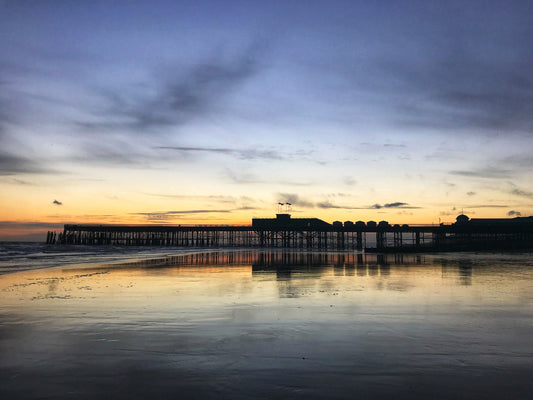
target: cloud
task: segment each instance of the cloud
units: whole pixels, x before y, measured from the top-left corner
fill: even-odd
[[[86,144],[82,145],[82,154],[70,157],[70,161],[77,162],[104,164],[111,164],[129,166],[142,165],[146,167],[145,158],[136,152],[130,151],[126,148],[122,149],[114,149],[110,143],[103,144],[99,143],[94,143],[90,144]]]
[[[78,150],[72,149],[72,155],[64,157],[64,161],[80,164],[80,163],[101,165],[124,166],[130,168],[141,168],[145,169],[154,168],[158,164],[165,161],[171,160],[171,157],[166,157],[151,150],[145,146],[141,138],[132,141],[128,137],[99,132],[91,135],[87,135],[80,137],[80,142],[77,144]]]
[[[378,204],[375,204],[367,208],[372,209],[393,208],[412,209],[418,209],[422,207],[411,206],[407,203],[403,202],[395,202],[391,203],[387,203],[382,205]]]
[[[341,209],[346,207],[344,207],[335,205],[328,201],[324,202],[320,202],[316,204],[317,207],[323,209]]]
[[[244,206],[237,208],[234,210],[239,211],[256,210],[261,209],[258,207],[248,206]]]
[[[4,175],[27,174],[55,173],[56,172],[42,166],[39,162],[26,158],[4,152],[0,152],[0,176]]]
[[[259,209],[252,204],[258,203],[256,199],[246,196],[237,196],[215,195],[186,195],[166,194],[144,193],[147,196],[153,197],[168,198],[182,199],[187,200],[192,200],[196,202],[203,202],[209,204],[215,203],[222,204],[226,206],[231,206],[237,207],[232,210],[250,210]]]
[[[191,214],[215,213],[229,213],[233,210],[224,209],[226,210],[215,210],[203,209],[200,209],[196,210],[183,210],[175,211],[153,212],[146,212],[130,213],[130,215],[140,215],[149,216],[158,215],[162,216],[164,215],[168,216],[172,215]]]
[[[473,205],[469,205],[463,206],[466,208],[506,208],[510,206],[503,204],[475,204]]]
[[[252,173],[248,172],[235,172],[227,168],[224,172],[225,176],[230,179],[233,183],[240,184],[273,184],[295,186],[310,186],[312,182],[303,182],[282,180],[270,179],[272,180],[258,178],[258,176]]]
[[[52,203],[52,204],[61,206],[63,203],[55,199],[54,200]]]
[[[441,216],[456,216],[457,214],[457,212],[455,211],[442,211],[438,214]]]
[[[514,56],[503,59],[496,55],[492,57],[482,57],[469,48],[464,37],[455,34],[450,36],[448,43],[440,43],[440,54],[422,62],[405,64],[398,60],[387,60],[379,67],[384,74],[384,81],[395,85],[397,90],[401,90],[403,99],[410,99],[396,105],[396,122],[411,127],[419,128],[450,129],[475,129],[485,131],[525,132],[529,134],[533,133],[533,123],[530,117],[533,113],[533,81],[531,77],[530,52],[519,50],[517,46],[513,46]],[[529,41],[533,41],[533,35],[529,34]],[[501,50],[494,50],[504,54]]]
[[[512,210],[508,212],[507,215],[510,216],[520,217],[521,215],[521,213],[517,211]]]
[[[240,150],[242,149],[222,148],[200,147],[169,146],[160,146],[155,149],[174,150],[183,153],[208,153],[221,154],[233,156],[243,160],[261,159],[274,160],[285,160],[287,157],[278,152],[273,150],[263,151],[252,149],[248,149]]]
[[[20,179],[14,178],[3,178],[3,181],[10,184],[22,186],[33,186],[37,185],[35,183]]]
[[[14,92],[9,87],[8,82],[0,80],[0,139],[7,129],[7,126],[13,123],[15,119],[18,114],[17,109],[13,106],[17,103],[14,100]],[[5,74],[4,67],[0,62],[0,77]]]
[[[5,220],[0,222],[0,229],[4,228],[14,229],[18,228],[23,229],[47,229],[51,230],[54,229],[58,229],[58,227],[63,227],[64,223],[62,222],[50,222],[28,221],[9,221]]]
[[[155,83],[136,91],[131,88],[123,88],[119,91],[101,90],[100,95],[106,103],[108,107],[95,115],[93,121],[79,121],[78,125],[89,130],[94,130],[103,128],[127,130],[143,133],[149,132],[153,128],[158,128],[181,125],[195,118],[202,117],[211,112],[219,105],[223,104],[223,100],[247,80],[258,72],[260,55],[263,50],[262,44],[258,40],[246,48],[241,55],[234,56],[219,54],[204,62],[188,67],[179,67],[168,73],[158,73]]]
[[[342,205],[336,205],[330,202],[330,201],[327,201],[323,202],[317,202],[316,207],[323,209],[344,209],[349,210],[364,209],[361,207],[357,207]]]
[[[387,143],[383,145],[384,147],[391,148],[404,148],[407,146],[404,144],[399,144]]]
[[[373,205],[369,206],[361,206],[363,207],[354,206],[336,205],[328,201],[320,202],[315,205],[319,208],[326,209],[336,209],[359,210],[368,210],[372,209],[376,210],[385,209],[419,209],[422,207],[411,206],[407,203],[403,202],[399,202],[387,203],[382,205],[377,203]]]
[[[489,178],[498,179],[509,178],[511,175],[511,171],[507,169],[503,169],[494,167],[488,167],[475,170],[455,170],[449,171],[450,174],[455,175],[468,177],[479,178]]]
[[[306,208],[314,208],[314,203],[302,198],[297,194],[293,193],[278,193],[277,196],[277,202],[286,203],[291,203],[291,205]]]
[[[510,206],[503,204],[474,204],[472,205],[465,205],[458,210],[457,207],[454,207],[450,210],[446,211],[441,211],[440,214],[442,216],[456,216],[460,213],[470,213],[474,214],[474,209],[487,208],[507,208]],[[470,211],[464,211],[466,210],[472,210]]]
[[[514,154],[510,156],[502,158],[501,162],[506,165],[513,166],[515,168],[530,171],[533,166],[533,155],[527,153],[524,154]]]
[[[528,191],[517,188],[515,188],[511,190],[510,193],[514,195],[523,197],[532,198],[533,200],[533,192]]]
[[[384,208],[404,208],[409,205],[407,204],[409,203],[399,202],[395,202],[393,203],[388,203],[383,205]]]
[[[265,180],[259,179],[256,175],[252,173],[246,172],[237,173],[227,168],[224,173],[233,183],[240,184],[254,184],[269,183]]]
[[[145,220],[152,222],[165,222],[183,218],[189,215],[208,214],[230,213],[234,210],[228,209],[219,209],[215,210],[205,209],[197,209],[195,210],[184,210],[172,211],[150,212],[146,212],[130,213],[130,215],[139,216],[144,217]]]
[[[343,181],[344,184],[349,186],[353,186],[357,184],[357,181],[352,177],[348,176],[344,178]]]
[[[143,193],[144,195],[152,197],[168,198],[183,199],[195,200],[200,201],[212,201],[222,203],[234,203],[240,199],[244,201],[254,201],[252,198],[244,196],[238,197],[233,196],[215,195],[192,195],[170,194],[147,193]]]

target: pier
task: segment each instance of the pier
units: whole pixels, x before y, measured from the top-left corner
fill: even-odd
[[[533,248],[533,217],[521,217],[509,219],[470,219],[464,215],[458,216],[456,223],[433,225],[391,225],[384,221],[377,223],[373,221],[365,222],[337,221],[331,224],[316,218],[293,218],[288,214],[277,214],[276,218],[254,218],[251,225],[241,226],[175,226],[147,225],[141,226],[74,224],[65,225],[62,233],[48,232],[46,243],[51,244],[80,245],[146,246],[162,246],[204,248],[283,248],[317,250],[345,250],[386,252],[455,251]]]

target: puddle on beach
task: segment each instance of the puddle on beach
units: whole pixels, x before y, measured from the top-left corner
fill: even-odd
[[[104,395],[110,398],[176,397],[185,398],[443,398],[473,397],[492,398],[527,398],[533,389],[530,377],[533,370],[533,261],[530,254],[482,254],[466,253],[423,255],[389,255],[339,253],[269,252],[251,250],[232,252],[210,252],[109,265],[84,265],[22,272],[0,276],[0,395],[4,398],[84,398]]]

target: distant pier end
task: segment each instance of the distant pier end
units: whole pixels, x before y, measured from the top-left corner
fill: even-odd
[[[286,248],[318,250],[397,251],[458,251],[512,249],[533,249],[533,217],[522,217],[503,219],[470,219],[465,215],[459,215],[454,224],[426,225],[391,225],[386,221],[375,222],[351,221],[342,222],[336,221],[331,224],[317,218],[292,218],[290,214],[277,214],[275,218],[254,218],[251,225],[243,226],[174,226],[146,225],[142,226],[81,224],[77,225],[65,225],[62,233],[48,232],[46,242],[49,244],[86,245],[147,246],[166,246],[212,248],[233,247]]]

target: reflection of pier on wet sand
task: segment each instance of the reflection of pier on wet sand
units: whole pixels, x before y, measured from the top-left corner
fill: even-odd
[[[315,399],[360,397],[366,399],[528,399],[533,391],[533,347],[532,336],[533,266],[529,253],[475,254],[383,254],[350,252],[271,249],[209,250],[204,252],[119,264],[81,264],[0,275],[1,311],[0,342],[0,393],[4,399],[54,398],[112,398],[118,400],[146,398],[257,399]]]
[[[250,250],[220,250],[195,252],[190,254],[181,254],[136,261],[128,261],[122,264],[114,264],[115,269],[122,265],[127,268],[138,266],[144,268],[195,266],[210,266],[214,265],[235,266],[252,266],[253,271],[259,271],[264,268],[270,270],[278,268],[304,269],[315,268],[351,268],[382,267],[386,268],[391,265],[420,265],[425,263],[425,256],[416,254],[389,254],[338,252],[319,252],[295,251],[288,249],[252,249]]]
[[[312,252],[287,249],[242,249],[240,250],[210,250],[139,260],[113,264],[112,270],[116,271],[121,269],[130,270],[135,269],[156,271],[163,270],[178,270],[200,267],[204,272],[219,267],[251,268],[252,275],[261,277],[267,274],[275,274],[278,279],[284,280],[295,275],[311,277],[318,277],[327,275],[342,276],[375,277],[389,277],[392,270],[404,267],[416,267],[423,266],[425,271],[430,267],[439,266],[441,278],[447,277],[458,278],[462,285],[470,284],[472,269],[472,261],[467,258],[456,259],[448,257],[436,258],[428,254],[404,253],[370,253],[348,252]],[[91,270],[106,274],[110,269],[109,265],[103,264],[99,266],[93,266]],[[80,268],[79,272],[84,272],[86,268]],[[73,271],[78,268],[68,268]]]
[[[47,243],[95,245],[142,246],[165,246],[211,248],[234,247],[283,248],[317,250],[345,250],[391,252],[466,250],[481,250],[527,248],[533,248],[533,217],[506,219],[470,219],[462,214],[454,224],[426,225],[409,226],[404,224],[391,226],[385,220],[377,224],[373,222],[336,222],[330,224],[315,218],[292,218],[287,214],[278,214],[276,219],[254,219],[250,226],[165,226],[85,225],[65,225],[62,233],[48,232]]]

